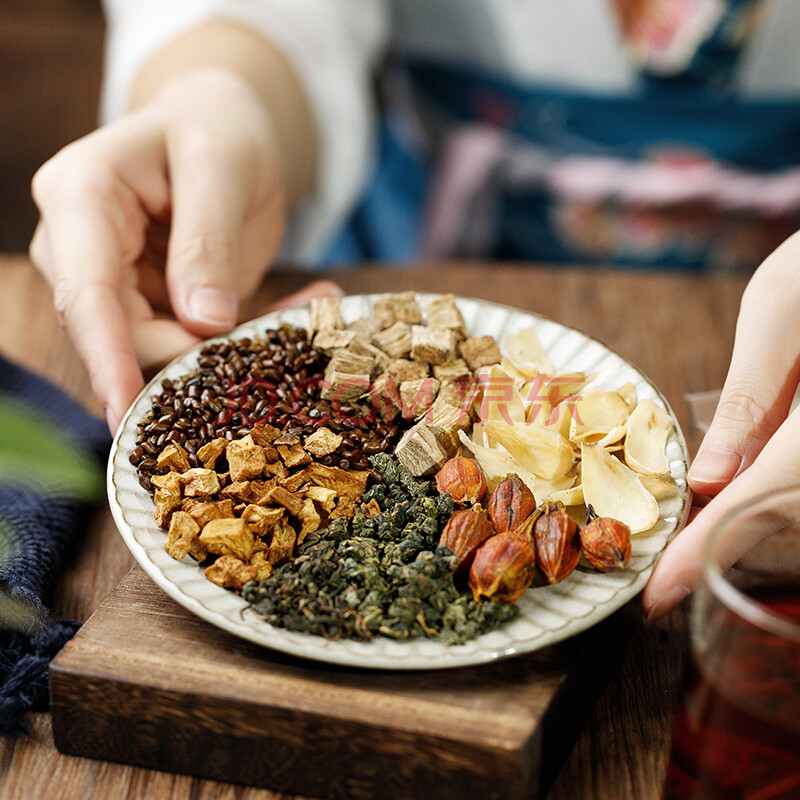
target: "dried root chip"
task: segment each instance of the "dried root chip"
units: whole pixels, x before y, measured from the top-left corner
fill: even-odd
[[[181,510],[187,513],[193,518],[201,529],[209,522],[214,519],[233,518],[233,504],[231,500],[219,501],[209,500],[187,499],[182,503]]]
[[[426,364],[439,365],[452,362],[455,358],[456,336],[455,332],[448,328],[440,326],[430,326],[414,325],[411,329],[411,358]]]
[[[277,449],[281,458],[288,469],[310,463],[312,460],[311,456],[307,453],[301,444],[296,444],[290,447],[283,445],[278,445]]]
[[[345,348],[352,344],[356,337],[355,331],[347,330],[331,329],[320,329],[314,336],[313,343],[314,348],[328,354],[337,349]]]
[[[180,477],[180,481],[183,488],[184,495],[188,497],[199,497],[213,495],[220,490],[219,475],[213,470],[202,468],[193,468],[183,473]]]
[[[248,526],[254,534],[260,537],[267,537],[276,524],[282,519],[285,514],[285,510],[283,507],[275,508],[267,508],[253,504],[248,504],[241,514],[241,518]]]
[[[281,486],[274,486],[270,491],[263,502],[273,505],[280,505],[293,515],[298,516],[302,507],[303,501],[301,496],[288,490]]]
[[[451,292],[447,294],[438,295],[427,300],[425,306],[428,326],[449,328],[455,332],[457,339],[467,338],[467,330],[463,317],[456,304],[455,297]]]
[[[187,471],[190,467],[188,455],[183,447],[179,444],[175,442],[170,442],[156,458],[156,465],[161,468],[167,467],[172,471],[180,473]]]
[[[315,462],[306,467],[305,473],[311,483],[325,488],[332,489],[340,496],[346,496],[360,498],[361,493],[365,491],[370,471],[343,470],[337,467],[331,467]]]
[[[411,327],[407,324],[402,322],[397,322],[389,327],[379,332],[372,337],[371,343],[388,355],[391,359],[396,359],[404,357],[411,351],[412,341]]]
[[[268,550],[261,550],[254,553],[248,564],[255,569],[256,573],[255,580],[263,580],[270,577],[273,572],[273,566],[268,559]]]
[[[171,557],[180,560],[190,553],[198,560],[202,560],[208,552],[199,539],[200,527],[194,519],[187,513],[183,511],[176,511],[171,518],[168,533],[168,538],[163,547]]]
[[[434,377],[441,382],[450,381],[467,378],[468,379],[472,377],[472,372],[464,359],[458,359],[450,363],[439,365],[434,365],[432,369]]]
[[[255,426],[250,432],[250,434],[256,444],[262,447],[266,448],[281,436],[281,431],[274,426],[267,424]]]
[[[399,392],[401,403],[400,412],[404,419],[418,419],[431,409],[438,393],[440,384],[438,380],[428,377],[417,380],[410,380],[402,382],[399,387]]]
[[[573,450],[568,440],[555,431],[546,427],[530,425],[511,425],[505,422],[490,420],[483,425],[485,435],[503,446],[521,467],[544,479],[552,479],[566,475],[573,465],[575,458]]]
[[[667,411],[648,398],[638,404],[628,420],[627,433],[624,445],[625,460],[629,467],[639,474],[655,477],[669,472],[669,464],[665,450],[668,437],[673,425],[672,420]]]
[[[369,356],[354,354],[347,350],[337,350],[326,367],[324,377],[324,384],[321,395],[324,399],[334,399],[342,404],[360,397],[369,390],[373,363],[373,359]]]
[[[309,305],[309,333],[312,334],[321,330],[336,329],[340,329],[344,328],[343,317],[341,307],[341,301],[339,297],[330,297],[322,297],[312,298]]]
[[[263,448],[256,444],[252,436],[248,434],[241,439],[230,441],[227,446],[226,455],[229,464],[231,478],[234,482],[255,478],[261,474],[266,464]]]
[[[617,458],[609,454],[599,445],[583,444],[581,451],[583,490],[585,504],[591,505],[597,515],[617,519],[629,526],[633,534],[646,531],[653,527],[659,518],[659,510],[657,501],[644,487],[636,474]]]
[[[174,511],[180,508],[182,499],[181,492],[181,478],[179,473],[171,472],[163,476],[153,475],[150,482],[155,489],[154,495],[155,513],[155,519],[159,527],[165,527]]]
[[[398,321],[409,324],[418,324],[422,321],[421,313],[414,290],[400,293],[395,293],[387,297],[377,299],[373,305],[372,313],[374,318],[383,329],[389,327]]]
[[[550,373],[554,370],[552,363],[544,351],[534,328],[528,327],[515,332],[506,333],[502,340],[502,347],[507,359],[519,373],[526,377],[533,377],[541,373]]]
[[[326,488],[322,486],[313,485],[308,487],[305,491],[305,496],[313,501],[325,512],[329,514],[334,508],[336,504],[337,493],[335,489]]]
[[[392,379],[398,385],[405,381],[414,381],[423,379],[429,376],[430,368],[428,364],[413,360],[400,358],[392,360],[387,366],[386,371],[387,377]]]
[[[379,321],[373,318],[362,317],[355,320],[347,326],[347,330],[353,331],[356,335],[356,339],[363,342],[369,342],[372,338],[382,327]]]
[[[242,518],[213,520],[206,524],[199,535],[199,539],[207,548],[210,553],[222,555],[228,554],[236,556],[244,561],[248,561],[254,552],[255,541],[254,535]]]
[[[225,453],[229,441],[222,437],[218,437],[204,445],[197,451],[197,455],[204,468],[209,469],[214,469],[217,461],[221,455]]]
[[[571,419],[569,438],[573,443],[596,443],[602,440],[604,445],[618,441],[625,435],[626,425],[630,412],[628,405],[621,395],[615,391],[591,390],[578,397],[574,403],[574,412]]]
[[[212,564],[204,570],[205,577],[210,581],[223,588],[230,588],[240,592],[245,584],[257,578],[258,570],[256,566],[246,563],[242,560],[232,555],[222,555]]]
[[[267,560],[273,565],[280,564],[290,559],[294,548],[297,537],[296,531],[294,529],[284,517],[274,528],[272,537],[267,554]]]
[[[483,336],[479,337],[471,337],[461,342],[458,346],[459,353],[473,372],[482,367],[490,366],[498,364],[502,358],[498,344],[493,336]]]
[[[321,518],[312,499],[308,497],[304,499],[302,507],[299,514],[297,515],[301,525],[300,529],[297,533],[297,544],[301,543],[309,533],[316,531],[319,527],[321,522]]]

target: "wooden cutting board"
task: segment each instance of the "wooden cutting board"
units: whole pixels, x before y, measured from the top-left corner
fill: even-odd
[[[508,800],[543,796],[567,754],[620,652],[626,626],[619,614],[580,636],[540,652],[476,667],[420,672],[349,669],[298,659],[258,647],[213,627],[176,604],[136,566],[115,589],[52,663],[50,682],[54,739],[60,752],[316,797],[392,800],[396,798],[464,798]]]

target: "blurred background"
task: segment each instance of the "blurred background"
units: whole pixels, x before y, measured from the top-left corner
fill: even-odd
[[[30,181],[38,166],[62,147],[95,127],[100,83],[104,26],[99,0],[0,0],[0,252],[26,252],[37,218],[36,208],[30,196]]]

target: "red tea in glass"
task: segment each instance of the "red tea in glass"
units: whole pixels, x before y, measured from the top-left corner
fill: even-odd
[[[705,607],[693,615],[694,656],[688,672],[682,705],[677,710],[673,727],[673,742],[664,795],[669,800],[800,800],[800,642],[782,635],[780,630],[763,630],[756,620],[745,618],[725,604],[705,601]],[[785,620],[788,633],[793,622],[800,630],[800,584],[754,588],[746,594],[765,611]]]

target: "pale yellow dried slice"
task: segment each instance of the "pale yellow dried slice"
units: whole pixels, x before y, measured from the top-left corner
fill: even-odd
[[[637,399],[636,390],[634,384],[629,382],[619,387],[616,391],[621,395],[628,405],[631,411],[633,411],[637,404]]]
[[[581,457],[583,489],[585,503],[592,506],[597,515],[611,517],[627,524],[633,534],[646,531],[653,527],[659,518],[659,509],[657,501],[644,486],[637,475],[617,458],[609,454],[599,445],[583,444]]]
[[[544,389],[553,407],[557,406],[561,401],[576,397],[586,385],[597,376],[593,373],[589,374],[581,372],[565,372],[556,372],[548,376]]]
[[[492,448],[481,445],[470,439],[464,431],[459,431],[459,438],[466,449],[470,451],[480,466],[486,478],[488,488],[490,492],[510,474],[516,473],[525,484],[535,493],[534,487],[538,477],[522,468],[506,450],[498,445]]]
[[[665,451],[667,440],[673,424],[669,413],[650,399],[645,399],[639,403],[631,414],[628,423],[624,449],[625,461],[630,468],[639,474],[655,477],[669,472],[669,463]]]
[[[553,479],[567,475],[575,459],[571,443],[557,432],[549,427],[536,425],[510,425],[505,422],[490,420],[484,424],[484,433],[490,440],[494,440],[504,447],[521,467],[544,479]]]
[[[479,411],[480,421],[484,423],[490,420],[495,420],[513,424],[523,424],[525,420],[525,406],[521,397],[518,384],[514,377],[510,375],[499,365],[494,365],[480,370],[479,377],[481,391],[480,407]]]
[[[678,488],[677,484],[671,476],[667,475],[653,477],[639,474],[639,478],[644,487],[655,497],[660,497],[670,493]]]
[[[507,332],[502,339],[502,349],[507,359],[517,371],[528,377],[533,377],[540,373],[552,373],[553,365],[543,348],[534,328],[530,327],[513,332]]]
[[[576,443],[594,443],[602,441],[604,445],[611,444],[625,436],[625,425],[631,413],[627,403],[617,391],[591,390],[579,396],[574,403],[574,412],[571,420],[569,438]],[[560,408],[567,404],[561,403]]]

